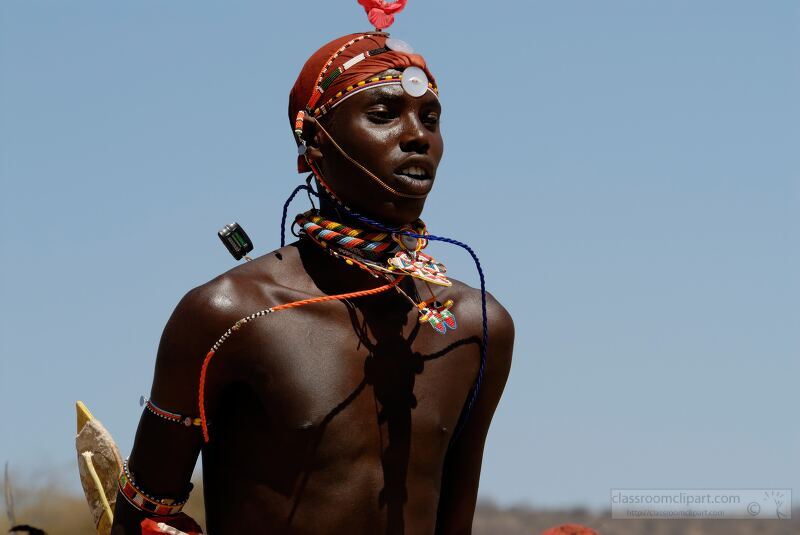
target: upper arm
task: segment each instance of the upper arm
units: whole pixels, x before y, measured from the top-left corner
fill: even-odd
[[[155,405],[170,412],[192,417],[198,416],[198,390],[200,371],[205,355],[216,340],[228,327],[226,315],[215,305],[214,290],[208,287],[199,287],[188,292],[179,302],[164,328],[159,344],[150,399]],[[129,467],[137,485],[144,491],[152,495],[180,498],[186,493],[203,442],[200,428],[165,420],[144,409],[142,413],[129,460]],[[119,495],[115,516],[120,515],[120,524],[127,520],[137,526],[142,517]],[[209,374],[207,388],[207,404],[213,404],[222,383],[218,375]]]
[[[204,356],[213,343],[211,339],[216,333],[210,327],[213,311],[208,306],[208,291],[201,288],[192,289],[180,301],[166,324],[159,343],[150,397],[154,404],[165,410],[194,418],[198,415],[198,382]],[[166,480],[182,480],[184,485],[193,470],[202,442],[202,436],[197,426],[188,427],[159,418],[145,410],[142,415],[131,455],[130,463],[139,478],[159,479],[152,484],[171,490],[181,490],[177,485]]]
[[[487,313],[489,324],[489,343],[483,382],[472,410],[460,434],[452,444],[447,454],[443,471],[437,520],[437,535],[470,534],[477,496],[484,445],[491,421],[504,389],[510,371],[514,337],[514,322],[507,310],[491,296],[487,294]]]

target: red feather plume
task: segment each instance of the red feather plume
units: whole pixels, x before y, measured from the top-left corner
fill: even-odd
[[[368,16],[370,23],[380,30],[390,27],[394,21],[394,14],[398,13],[403,10],[408,0],[398,0],[393,3],[389,3],[384,0],[358,0],[358,3],[363,6]]]

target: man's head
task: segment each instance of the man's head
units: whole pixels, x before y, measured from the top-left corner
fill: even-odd
[[[439,125],[440,107],[435,82],[422,57],[408,51],[381,33],[347,35],[324,46],[306,63],[290,95],[289,113],[290,121],[299,134],[298,143],[304,143],[308,149],[298,162],[300,172],[309,171],[309,163],[340,200],[357,211],[390,224],[408,223],[419,217],[443,153],[443,143]],[[298,111],[305,112],[302,120],[296,123]]]

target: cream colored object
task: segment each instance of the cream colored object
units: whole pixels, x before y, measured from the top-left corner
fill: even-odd
[[[78,433],[76,439],[76,447],[78,455],[78,464],[81,481],[97,531],[99,535],[109,535],[113,519],[113,510],[116,500],[118,478],[122,470],[122,459],[112,437],[100,422],[91,413],[82,402],[76,401]]]

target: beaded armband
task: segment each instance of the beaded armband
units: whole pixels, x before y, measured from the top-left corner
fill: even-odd
[[[188,495],[191,491],[193,485],[189,484],[189,489],[185,498],[181,499],[159,498],[148,494],[141,490],[136,484],[129,470],[127,458],[123,464],[123,470],[119,478],[119,488],[122,493],[130,504],[141,511],[159,516],[169,516],[178,515],[188,500]]]
[[[187,427],[195,426],[199,427],[201,424],[200,418],[194,418],[165,410],[155,405],[151,400],[147,399],[143,395],[140,399],[140,406],[145,406],[146,410],[155,415],[165,420],[172,422],[181,424]]]

